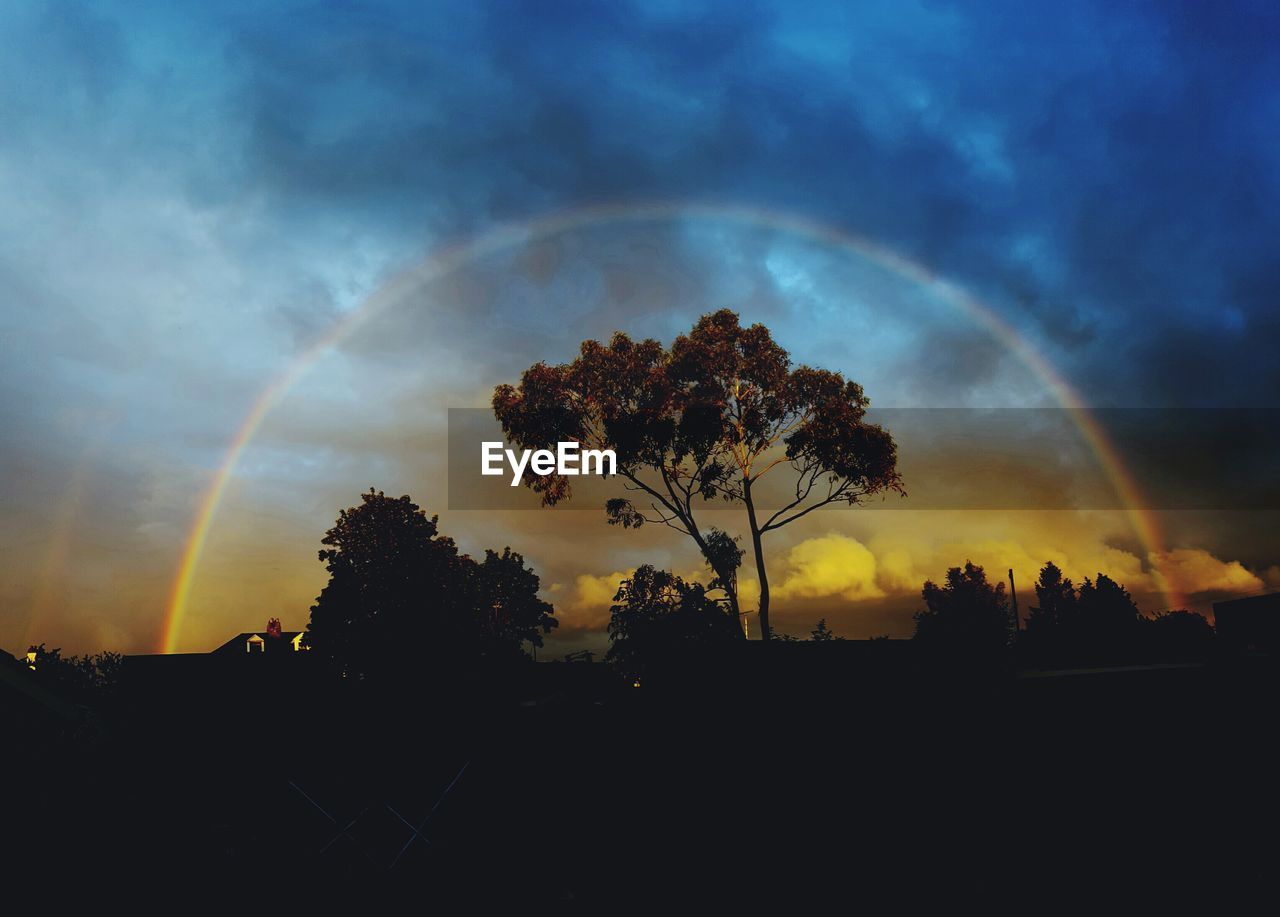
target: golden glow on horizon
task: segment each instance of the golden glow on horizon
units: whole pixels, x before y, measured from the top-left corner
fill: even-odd
[[[174,653],[195,576],[216,513],[241,457],[268,414],[317,361],[359,327],[397,302],[400,292],[440,278],[488,254],[569,231],[599,225],[666,220],[720,221],[777,230],[814,240],[857,255],[902,278],[931,290],[944,302],[974,321],[1030,368],[1072,418],[1119,497],[1129,521],[1145,553],[1166,608],[1182,607],[1185,601],[1169,578],[1159,570],[1166,552],[1156,516],[1144,506],[1139,487],[1126,468],[1120,455],[1079,395],[1032,345],[989,307],[953,283],[936,277],[929,269],[865,237],[795,215],[750,206],[662,203],[604,205],[570,210],[525,221],[504,224],[471,239],[443,247],[395,277],[347,314],[263,390],[242,422],[197,509],[173,582],[157,646],[160,652]]]

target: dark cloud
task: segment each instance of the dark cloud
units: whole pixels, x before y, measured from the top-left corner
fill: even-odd
[[[1052,10],[885,6],[851,17],[819,6],[803,16],[751,5],[715,4],[664,14],[624,5],[503,5],[484,11],[442,6],[427,22],[401,8],[365,14],[305,11],[264,23],[261,17],[228,17],[229,80],[242,147],[238,180],[267,192],[283,207],[336,206],[366,219],[445,234],[470,232],[487,222],[592,202],[646,198],[742,200],[794,209],[881,238],[986,296],[1015,323],[1041,335],[1079,384],[1100,402],[1162,403],[1178,397],[1177,341],[1190,335],[1249,352],[1264,380],[1276,360],[1237,330],[1263,319],[1267,307],[1233,302],[1231,292],[1260,269],[1276,234],[1274,165],[1277,64],[1264,38],[1277,32],[1275,19],[1258,7],[1206,10],[1203,5],[1079,4]],[[1230,401],[1257,390],[1257,375],[1217,377],[1215,397]],[[1118,373],[1097,373],[1119,350],[1136,354]]]

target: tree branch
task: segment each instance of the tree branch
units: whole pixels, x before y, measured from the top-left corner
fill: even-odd
[[[838,501],[855,502],[858,497],[867,496],[867,491],[857,490],[848,482],[842,482],[841,486],[829,491],[826,497],[796,513],[775,523],[771,522],[761,529],[761,533],[782,527],[806,515],[814,510]]]

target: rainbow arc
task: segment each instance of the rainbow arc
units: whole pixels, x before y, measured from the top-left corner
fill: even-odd
[[[1036,348],[994,310],[956,284],[939,277],[923,265],[868,238],[803,217],[758,207],[660,202],[593,206],[560,212],[525,221],[503,224],[475,237],[442,248],[397,275],[342,318],[264,388],[244,418],[200,502],[185,543],[166,606],[158,650],[168,654],[176,651],[193,584],[213,522],[240,460],[269,413],[324,355],[361,327],[400,301],[403,295],[486,256],[566,232],[599,226],[662,221],[717,221],[784,232],[857,255],[906,280],[928,288],[940,300],[978,324],[1034,373],[1069,415],[1112,485],[1142,546],[1168,608],[1183,607],[1185,601],[1159,569],[1166,550],[1157,517],[1145,506],[1141,491],[1106,432],[1079,395]]]

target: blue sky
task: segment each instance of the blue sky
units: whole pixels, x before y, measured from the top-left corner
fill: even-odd
[[[1271,3],[934,4],[545,3],[286,4],[6,3],[0,13],[0,410],[4,426],[1,536],[9,549],[0,644],[12,649],[36,626],[66,632],[68,644],[137,646],[147,642],[199,495],[258,391],[326,328],[434,248],[501,224],[586,205],[657,200],[781,210],[871,238],[977,295],[1038,348],[1095,406],[1274,406],[1279,384],[1280,17]],[[538,357],[565,358],[579,339],[619,327],[669,338],[702,309],[731,304],[767,322],[796,355],[841,365],[883,401],[898,403],[1039,403],[1044,396],[997,345],[907,284],[811,240],[760,227],[674,220],[662,225],[588,228],[471,266],[346,343],[245,459],[239,531],[259,529],[296,553],[369,483],[437,498],[426,457],[444,405],[470,403]],[[1265,518],[1170,520],[1172,542],[1264,573],[1276,546],[1256,544]],[[239,591],[210,590],[209,607],[256,602],[264,584],[291,563],[260,545],[226,555],[262,565]],[[622,546],[587,573],[622,570],[635,560]],[[546,556],[543,579],[573,580],[564,560]],[[458,518],[480,546],[507,536]]]

